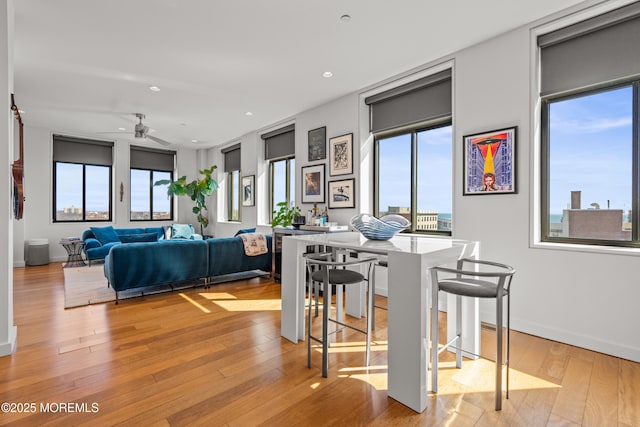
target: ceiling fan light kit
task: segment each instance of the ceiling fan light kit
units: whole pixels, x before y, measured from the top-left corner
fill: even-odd
[[[162,145],[168,146],[172,144],[164,140],[151,135],[148,135],[149,127],[143,124],[142,121],[145,117],[145,115],[141,113],[135,113],[135,116],[139,119],[139,123],[135,125],[134,134],[135,139],[148,139],[152,141],[156,142]]]

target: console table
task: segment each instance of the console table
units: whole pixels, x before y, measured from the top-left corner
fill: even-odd
[[[336,249],[347,249],[388,256],[388,396],[419,412],[425,411],[427,400],[427,367],[429,351],[429,317],[427,313],[429,305],[429,267],[454,263],[461,257],[478,257],[480,242],[400,234],[387,241],[366,240],[359,232],[291,236],[282,241],[282,256],[292,261],[282,264],[282,288],[281,335],[294,343],[305,339],[305,271],[303,255],[309,245],[330,247]],[[463,329],[467,333],[462,347],[469,353],[479,354],[480,338],[479,305],[477,299],[463,305]],[[448,304],[448,318],[455,319],[455,304]]]

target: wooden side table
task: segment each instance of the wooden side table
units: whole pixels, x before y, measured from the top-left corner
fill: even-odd
[[[66,249],[68,256],[68,260],[63,267],[66,268],[70,267],[87,266],[82,257],[82,252],[84,244],[83,240],[77,239],[61,239],[60,244]]]

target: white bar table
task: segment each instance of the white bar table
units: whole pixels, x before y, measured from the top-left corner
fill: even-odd
[[[425,411],[427,399],[427,367],[429,351],[429,318],[428,314],[429,278],[428,269],[434,266],[454,263],[462,257],[477,257],[479,253],[479,242],[401,234],[387,241],[374,241],[366,239],[358,231],[345,233],[292,236],[284,237],[282,247],[282,273],[281,292],[282,300],[281,323],[281,335],[294,343],[305,340],[305,269],[303,256],[308,246],[327,246],[338,249],[349,249],[386,255],[388,259],[388,395],[419,413]],[[464,343],[464,350],[479,355],[479,330],[478,302],[463,305],[463,332],[468,331]],[[453,304],[449,304],[449,316],[454,319]]]

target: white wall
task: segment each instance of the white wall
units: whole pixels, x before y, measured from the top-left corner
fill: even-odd
[[[546,22],[540,21],[453,54],[418,69],[380,83],[379,87],[412,74],[438,67],[445,63],[453,63],[454,101],[454,238],[480,240],[482,257],[512,264],[518,270],[513,285],[512,308],[512,327],[517,330],[633,360],[640,361],[640,335],[635,331],[640,322],[640,311],[636,308],[640,297],[640,282],[636,277],[640,251],[583,250],[575,247],[571,249],[542,247],[531,237],[537,208],[534,184],[537,177],[533,156],[538,150],[533,137],[536,121],[534,104],[536,99],[530,96],[536,65],[532,58],[532,29]],[[366,193],[357,195],[359,202],[356,209],[330,211],[330,218],[344,224],[356,212],[371,211],[371,138],[366,134],[368,118],[362,95],[376,89],[375,85],[359,92],[296,115],[292,118],[296,126],[296,201],[305,211],[310,205],[300,204],[300,168],[307,164],[307,131],[327,125],[327,138],[352,132],[361,147],[354,147],[354,171],[357,187]],[[462,197],[462,137],[467,134],[507,127],[517,125],[517,194],[470,197]],[[257,133],[243,137],[242,153],[262,151],[261,142]],[[493,305],[489,303],[480,305],[483,319],[493,320]],[[255,159],[257,164],[243,162],[242,168],[250,171],[258,170],[263,162],[259,154]],[[234,229],[255,225],[256,214],[251,214],[243,224],[235,224]]]

